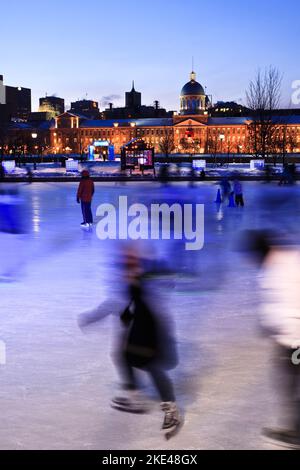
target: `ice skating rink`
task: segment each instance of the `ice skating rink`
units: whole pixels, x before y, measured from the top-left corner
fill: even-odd
[[[119,195],[127,195],[132,202],[192,200],[205,203],[205,248],[197,253],[185,253],[174,243],[156,243],[157,256],[163,260],[173,275],[153,277],[153,296],[159,295],[176,325],[180,364],[172,373],[179,405],[185,414],[185,424],[180,433],[168,442],[161,437],[160,428],[163,417],[153,388],[146,377],[142,377],[146,392],[152,400],[151,413],[144,415],[134,415],[118,412],[110,407],[110,399],[117,390],[118,378],[111,359],[111,352],[116,320],[110,315],[84,333],[78,326],[78,315],[94,308],[106,300],[113,302],[120,299],[122,284],[118,263],[118,247],[116,241],[98,241],[95,229],[91,232],[84,231],[79,227],[81,220],[80,207],[76,203],[76,185],[57,183],[19,185],[24,205],[22,212],[29,231],[24,235],[1,234],[1,270],[10,276],[10,282],[0,282],[1,310],[0,340],[6,349],[6,364],[0,365],[0,449],[275,449],[260,438],[261,427],[274,424],[277,396],[272,384],[272,344],[261,332],[258,322],[260,302],[256,265],[236,249],[239,230],[279,225],[285,230],[297,232],[299,225],[299,186],[288,190],[289,203],[282,205],[281,196],[287,190],[274,184],[244,183],[245,208],[216,207],[215,201],[218,186],[208,183],[199,184],[192,188],[184,183],[163,188],[150,183],[122,184],[97,183],[93,209],[103,202],[116,202]],[[274,208],[264,205],[265,196],[274,195]]]

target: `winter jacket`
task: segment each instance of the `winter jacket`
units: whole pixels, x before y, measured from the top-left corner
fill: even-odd
[[[84,177],[80,182],[77,194],[77,199],[87,203],[91,202],[93,197],[94,191],[94,182],[88,177]]]
[[[237,181],[238,182],[234,182],[234,193],[237,195],[242,195],[243,193],[243,191],[241,183]]]
[[[262,308],[262,325],[269,330],[274,339],[282,346],[290,348],[296,348],[300,347],[300,253],[298,249],[292,248],[287,249],[279,248],[273,248],[265,261],[263,272],[261,276],[261,285],[264,298],[264,302]]]
[[[131,304],[121,315],[121,319],[123,323],[128,329],[124,350],[128,360],[133,366],[142,368],[154,361],[160,364],[162,368],[170,369],[176,366],[178,361],[175,341],[167,325],[162,320],[150,307],[142,296],[139,293],[133,296]]]

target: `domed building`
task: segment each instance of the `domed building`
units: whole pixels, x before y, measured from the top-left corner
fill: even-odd
[[[207,97],[205,93],[204,89],[202,85],[196,81],[196,74],[193,70],[190,75],[190,81],[184,85],[181,92],[180,99],[180,115],[199,115],[203,114],[207,107]]]

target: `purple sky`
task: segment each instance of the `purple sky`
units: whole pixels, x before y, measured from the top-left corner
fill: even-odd
[[[103,97],[114,95],[114,105],[124,105],[124,92],[130,90],[134,78],[137,90],[143,93],[143,104],[151,104],[156,98],[167,109],[178,109],[180,90],[189,77],[193,55],[198,80],[216,100],[244,100],[245,90],[259,67],[274,65],[284,74],[283,87],[283,104],[289,106],[292,82],[300,78],[299,56],[300,32],[299,24],[300,12],[300,0],[194,0],[121,0],[45,0],[41,2],[34,0],[19,0],[12,2],[4,2],[1,6],[1,30],[0,71],[7,85],[19,85],[32,88],[34,111],[38,105],[38,98],[46,93],[63,97],[68,105],[73,100],[87,97],[103,103]]]

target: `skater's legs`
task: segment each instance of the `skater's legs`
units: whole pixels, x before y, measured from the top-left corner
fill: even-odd
[[[156,364],[151,364],[147,369],[147,371],[150,375],[160,395],[162,402],[174,402],[176,401],[172,382],[166,372],[162,369]]]
[[[237,195],[236,194],[235,200],[236,206],[239,207],[239,206],[244,207],[244,202],[243,195],[241,194]]]
[[[93,223],[93,217],[91,207],[91,203],[87,203],[87,213],[88,223],[91,224]]]
[[[82,201],[81,202],[81,206],[83,218],[83,222],[86,223],[87,223],[86,207],[85,203]]]
[[[81,203],[83,218],[84,223],[91,224],[93,223],[93,217],[91,207],[91,202],[84,202],[82,201]]]
[[[135,373],[133,367],[128,359],[127,355],[123,353],[118,353],[113,355],[113,359],[122,381],[122,388],[125,390],[136,390],[138,387]]]
[[[274,356],[275,360],[273,373],[274,381],[274,388],[276,391],[279,408],[278,424],[280,428],[300,432],[300,399],[299,395],[300,389],[300,370],[298,366],[292,364],[292,355],[295,350],[276,345]]]

